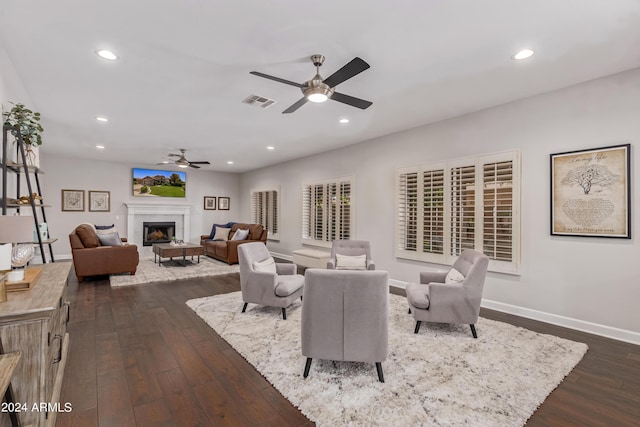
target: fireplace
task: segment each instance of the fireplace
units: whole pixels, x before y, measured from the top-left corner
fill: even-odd
[[[150,246],[156,243],[168,243],[175,235],[175,222],[143,222],[143,246]]]

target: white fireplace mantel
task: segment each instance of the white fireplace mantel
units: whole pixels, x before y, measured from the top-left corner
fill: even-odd
[[[127,231],[128,239],[133,239],[136,221],[135,217],[141,215],[181,215],[183,218],[183,231],[182,235],[185,240],[188,240],[190,235],[190,215],[191,205],[171,204],[145,203],[124,203],[127,208],[128,213],[127,224]]]

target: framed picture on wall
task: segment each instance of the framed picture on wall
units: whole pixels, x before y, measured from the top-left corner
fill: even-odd
[[[110,191],[89,191],[89,211],[98,212],[110,212]]]
[[[84,205],[84,198],[85,194],[84,190],[68,190],[65,189],[61,190],[62,200],[61,205],[62,211],[76,211],[80,212],[85,210]]]
[[[204,198],[204,210],[216,210],[216,197],[212,197],[206,196]]]
[[[229,210],[230,208],[230,198],[228,197],[218,197],[218,209],[221,210]]]
[[[551,185],[551,235],[557,235],[596,237],[631,238],[630,189],[630,144],[559,153],[550,155]]]

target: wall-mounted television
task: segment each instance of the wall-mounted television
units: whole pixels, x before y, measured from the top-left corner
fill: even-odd
[[[133,176],[132,180],[133,190],[133,196],[146,197],[185,197],[186,183],[186,173],[182,172],[158,170],[138,168],[133,168]]]

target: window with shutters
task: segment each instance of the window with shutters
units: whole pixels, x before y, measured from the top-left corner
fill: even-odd
[[[350,239],[352,227],[352,177],[345,177],[337,179],[303,184],[303,206],[302,243],[330,247],[332,241]]]
[[[268,240],[279,240],[279,193],[278,189],[271,189],[273,190],[251,191],[251,223],[261,224],[264,228],[268,230]]]
[[[520,207],[519,153],[515,151],[471,158],[460,159],[432,164],[400,168],[396,173],[397,201],[396,256],[400,258],[446,264],[452,264],[464,249],[473,249],[485,253],[490,259],[489,270],[510,273],[518,273],[520,264]]]

